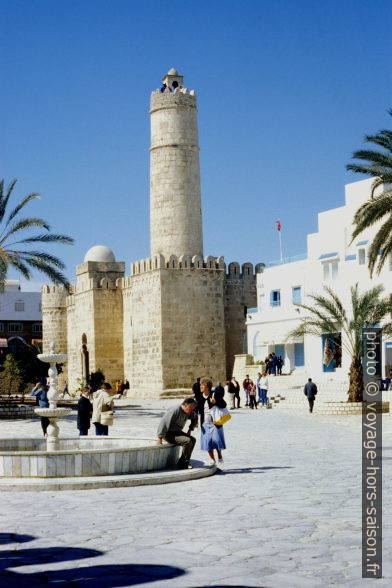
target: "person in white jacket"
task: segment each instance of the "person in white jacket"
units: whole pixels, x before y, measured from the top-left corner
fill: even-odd
[[[93,400],[93,408],[92,421],[95,426],[96,436],[107,436],[109,427],[113,424],[113,409],[114,405],[112,396],[107,392],[112,389],[111,385],[105,381],[97,392],[95,392]]]
[[[257,381],[258,392],[259,396],[259,404],[263,405],[267,405],[268,403],[268,399],[267,395],[268,389],[268,378],[266,372],[263,372],[259,377]]]

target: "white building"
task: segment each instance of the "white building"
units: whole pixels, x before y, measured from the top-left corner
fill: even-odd
[[[264,359],[268,354],[274,352],[284,358],[283,374],[301,370],[319,379],[325,376],[329,379],[347,380],[350,363],[350,357],[342,349],[340,357],[339,345],[334,344],[327,336],[317,337],[308,335],[303,339],[287,339],[287,334],[299,324],[299,320],[305,311],[297,306],[298,303],[312,303],[307,294],[323,292],[323,284],[328,284],[338,295],[347,309],[351,308],[351,286],[358,282],[360,293],[380,283],[384,286],[385,294],[392,293],[392,259],[387,260],[380,275],[375,275],[371,280],[367,264],[367,251],[377,230],[377,225],[362,234],[350,244],[353,230],[352,220],[356,211],[370,196],[370,191],[373,180],[369,179],[345,185],[345,206],[318,213],[318,232],[307,235],[307,255],[278,264],[266,264],[265,272],[257,276],[258,309],[248,309],[247,325],[248,353],[253,355],[256,361]],[[392,364],[392,342],[383,341],[383,377]],[[325,358],[326,345],[331,345],[336,352],[336,358],[326,366]]]
[[[4,292],[0,293],[0,348],[4,348],[8,347],[11,351],[13,344],[20,342],[25,342],[29,344],[36,344],[40,345],[42,342],[42,323],[41,300],[41,292],[36,292],[22,291],[19,280],[6,280]]]

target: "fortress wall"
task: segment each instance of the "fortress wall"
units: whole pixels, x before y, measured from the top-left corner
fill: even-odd
[[[124,377],[123,323],[123,304],[122,287],[117,287],[116,282],[105,279],[100,280],[100,287],[93,291],[94,314],[95,352],[90,361],[90,371],[95,371],[98,369],[102,369],[105,375],[105,380],[109,382],[114,386],[115,381]],[[122,279],[118,279],[117,284],[122,283]]]
[[[130,395],[158,397],[162,387],[162,336],[161,313],[161,282],[160,269],[138,273],[130,278],[126,278],[123,293],[123,307],[124,311],[123,328],[124,354],[124,374],[130,383]]]
[[[163,389],[190,388],[198,376],[209,375],[215,383],[225,378],[225,357],[224,302],[224,271],[219,269],[171,269],[161,270],[162,327]]]
[[[252,263],[244,263],[241,268],[237,262],[233,262],[228,265],[227,272],[225,276],[225,314],[226,348],[226,373],[228,378],[232,376],[232,372],[234,364],[234,356],[237,354],[246,353],[246,326],[245,322],[247,309],[257,306],[256,275],[263,270],[264,264],[257,264],[254,271]]]

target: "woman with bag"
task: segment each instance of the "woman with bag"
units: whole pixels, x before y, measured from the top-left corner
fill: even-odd
[[[108,392],[108,391],[112,389],[110,383],[104,382],[101,387],[94,395],[92,420],[95,426],[96,434],[98,436],[108,436],[108,428],[113,425],[113,408],[114,404],[112,398]]]
[[[220,422],[228,420],[227,415],[230,419],[226,406],[226,403],[223,398],[224,394],[219,388],[214,394],[212,391],[212,381],[208,378],[202,378],[200,383],[201,391],[201,402],[204,402],[204,421],[201,426],[201,449],[207,451],[210,457],[210,465],[216,465],[214,450],[217,450],[218,462],[223,464],[223,459],[221,451],[226,448],[223,427]]]

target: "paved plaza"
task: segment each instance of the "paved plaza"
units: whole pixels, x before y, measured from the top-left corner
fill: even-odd
[[[357,417],[334,417],[320,416],[295,409],[291,411],[242,409],[235,412],[225,429],[227,447],[223,470],[215,476],[194,481],[153,486],[55,492],[1,492],[0,545],[2,566],[0,586],[69,586],[74,588],[138,586],[167,587],[239,586],[244,587],[291,588],[374,585],[375,580],[362,580],[361,572],[361,419]],[[111,435],[154,436],[158,420],[164,409],[177,401],[166,401],[120,401]],[[391,475],[392,443],[391,416],[384,416],[383,555],[384,578],[377,581],[377,586],[392,586]],[[40,435],[40,420],[28,421],[0,421],[1,437]],[[60,422],[61,436],[76,435],[76,415],[71,415]],[[194,454],[195,461],[206,461],[206,455],[196,447]]]

